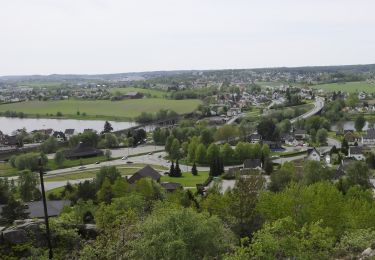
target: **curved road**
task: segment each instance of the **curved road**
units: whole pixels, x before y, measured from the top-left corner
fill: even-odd
[[[305,119],[314,115],[318,113],[324,106],[324,99],[320,97],[317,97],[314,104],[314,108],[306,113],[299,116],[290,120],[290,121],[292,124],[301,119]]]

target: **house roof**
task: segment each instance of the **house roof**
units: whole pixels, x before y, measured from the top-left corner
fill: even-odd
[[[367,132],[365,136],[362,137],[365,139],[375,139],[375,129],[371,129],[367,130]]]
[[[146,165],[146,166],[135,173],[128,179],[129,184],[130,183],[134,183],[139,179],[147,177],[152,179],[156,181],[159,181],[161,177],[161,175],[154,169],[149,165]]]
[[[294,134],[306,134],[306,130],[300,129],[296,129],[294,132]]]
[[[71,202],[68,200],[58,200],[54,201],[50,200],[47,203],[48,216],[52,217],[53,216],[59,216],[65,206],[69,206]],[[41,201],[35,201],[33,202],[28,202],[24,204],[28,207],[25,211],[25,212],[29,214],[29,218],[42,218],[44,217],[44,213],[43,202]],[[0,205],[0,214],[1,214],[3,206],[6,206],[4,205]]]
[[[359,146],[351,146],[353,147],[349,147],[350,153],[350,154],[354,154],[358,155],[363,154],[363,148]]]
[[[60,138],[64,138],[65,139],[66,138],[64,133],[60,131],[56,131],[53,133],[53,137],[61,136],[60,137]]]
[[[66,135],[73,135],[75,131],[75,129],[66,129],[65,132]]]
[[[255,139],[259,140],[263,138],[262,137],[260,134],[256,133],[252,134],[250,136],[251,141],[252,140],[257,140]]]
[[[93,156],[97,156],[103,154],[103,153],[101,150],[94,148],[87,144],[80,142],[77,146],[68,152],[68,156],[66,157],[76,157]]]
[[[260,159],[246,159],[244,162],[244,168],[247,169],[254,169],[258,167],[262,167],[262,163]]]
[[[314,147],[315,148],[309,148],[307,151],[307,156],[308,156],[314,152],[315,151],[320,157],[320,154],[318,150]]]

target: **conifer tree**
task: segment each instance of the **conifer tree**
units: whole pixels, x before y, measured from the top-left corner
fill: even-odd
[[[182,175],[181,168],[180,170],[178,159],[176,162],[175,172],[174,177],[181,177]]]
[[[175,170],[174,163],[172,160],[172,163],[170,167],[169,175],[170,177],[174,177],[175,175]]]
[[[194,161],[191,171],[194,176],[198,175],[198,171],[196,165],[196,164]]]

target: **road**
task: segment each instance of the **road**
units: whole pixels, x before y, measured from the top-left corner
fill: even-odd
[[[314,115],[318,113],[324,106],[324,99],[319,97],[317,97],[314,103],[314,108],[311,110],[289,121],[292,123],[292,124],[299,120],[304,119],[305,119]]]

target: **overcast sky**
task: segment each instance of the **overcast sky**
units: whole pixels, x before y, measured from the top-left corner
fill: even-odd
[[[287,66],[357,64],[375,63],[375,0],[132,0],[0,0],[0,75],[71,73],[109,73],[160,70],[245,68]]]

